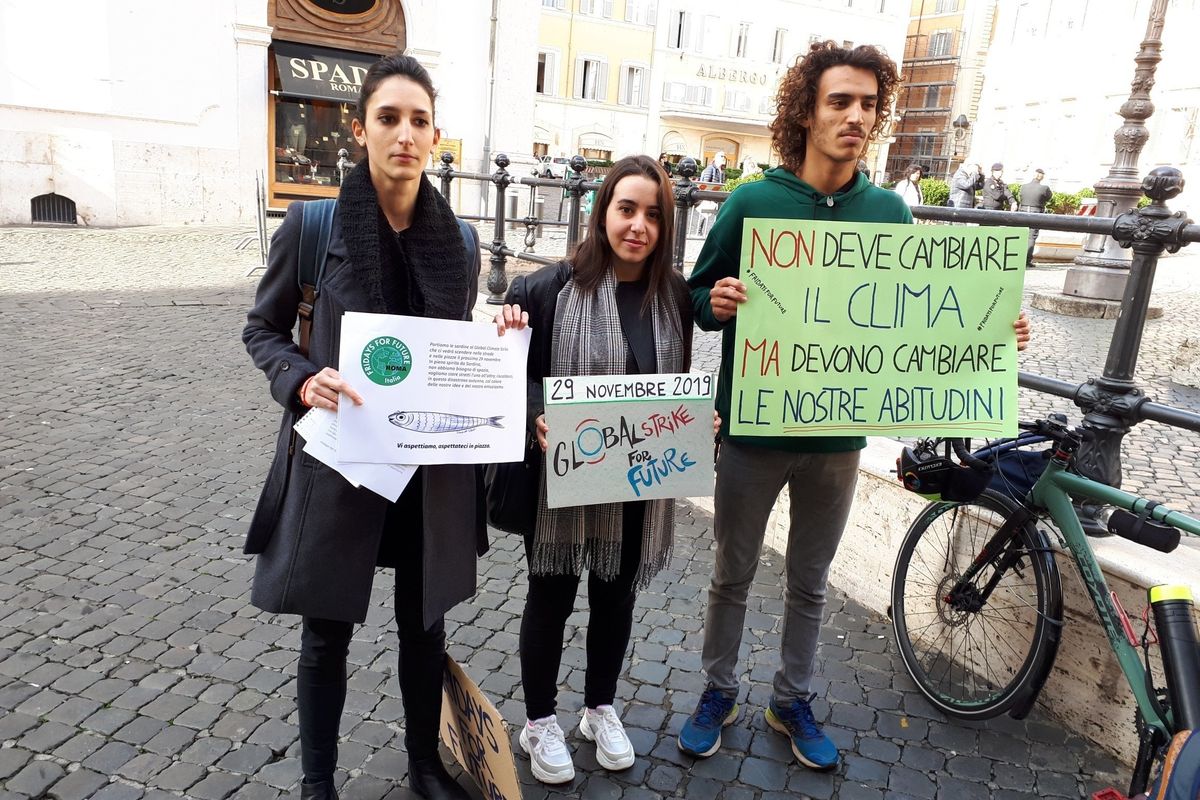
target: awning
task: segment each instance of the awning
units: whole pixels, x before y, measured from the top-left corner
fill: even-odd
[[[353,103],[358,101],[362,81],[370,65],[378,60],[378,56],[319,47],[312,45],[274,40],[273,45],[280,84],[280,92],[284,95],[307,98],[314,98]]]
[[[679,133],[672,131],[665,134],[662,144],[662,151],[669,155],[675,155],[684,156],[689,155],[685,141]]]

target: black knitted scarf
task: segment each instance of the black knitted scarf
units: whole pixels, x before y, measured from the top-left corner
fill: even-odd
[[[411,225],[405,234],[405,253],[410,269],[410,279],[415,282],[424,302],[425,317],[462,320],[468,307],[468,296],[472,291],[466,248],[452,209],[426,177],[422,176]],[[371,179],[368,161],[364,158],[346,177],[339,194],[338,211],[341,233],[354,269],[369,295],[373,312],[386,312],[382,277],[383,263],[379,223],[380,207],[376,191]]]

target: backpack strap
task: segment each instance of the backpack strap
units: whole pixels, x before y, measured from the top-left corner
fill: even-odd
[[[303,203],[297,274],[302,299],[298,305],[299,329],[299,348],[302,354],[308,356],[313,310],[323,276],[337,203],[337,199],[323,199]]]
[[[476,235],[472,235],[472,230],[470,225],[463,219],[455,217],[457,223],[468,255],[468,263],[472,266],[478,262],[479,256],[476,240]]]

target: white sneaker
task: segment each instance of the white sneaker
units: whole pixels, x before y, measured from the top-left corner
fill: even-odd
[[[551,784],[567,783],[574,779],[575,772],[571,754],[565,743],[565,737],[554,716],[526,722],[518,739],[522,748],[530,757],[532,774],[541,782]]]
[[[580,733],[588,740],[596,742],[596,754],[598,763],[607,770],[625,770],[634,764],[635,752],[619,718],[611,705],[601,705],[595,709],[585,708],[579,726]]]

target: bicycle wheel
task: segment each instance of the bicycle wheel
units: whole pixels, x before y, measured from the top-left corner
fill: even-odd
[[[892,579],[892,614],[897,643],[907,671],[930,702],[949,716],[967,719],[985,719],[1004,713],[1040,687],[1056,651],[1057,631],[1052,635],[1047,626],[1061,623],[1061,597],[1057,568],[1043,536],[1030,520],[993,554],[968,583],[960,579],[1017,505],[1006,497],[989,490],[966,503],[936,502],[926,507],[907,532],[898,555]]]

